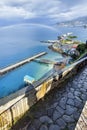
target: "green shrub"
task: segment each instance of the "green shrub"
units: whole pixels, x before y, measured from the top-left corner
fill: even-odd
[[[78,37],[76,36],[75,36],[69,35],[68,38],[70,39],[74,39]]]
[[[86,48],[86,44],[80,44],[77,46],[77,50],[81,53],[80,54],[84,53]]]
[[[85,45],[86,43],[86,50],[87,48],[87,39]]]

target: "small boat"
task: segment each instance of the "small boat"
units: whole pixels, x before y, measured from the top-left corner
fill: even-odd
[[[36,80],[32,77],[28,75],[25,75],[24,78],[24,82],[31,84]]]

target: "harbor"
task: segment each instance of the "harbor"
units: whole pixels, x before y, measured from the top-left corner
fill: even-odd
[[[53,92],[53,88],[58,87],[59,89],[59,84],[62,83],[72,76],[73,75],[77,73],[79,69],[80,68],[85,67],[83,66],[87,64],[87,59],[85,55],[83,59],[77,60],[84,54],[84,50],[79,56],[77,55],[75,55],[76,50],[78,45],[77,43],[77,46],[72,42],[73,40],[70,41],[65,39],[60,39],[58,43],[56,40],[50,41],[50,44],[51,42],[53,48],[48,48],[50,47],[46,46],[47,49],[36,55],[33,56],[23,60],[15,64],[9,66],[0,70],[0,83],[1,87],[0,94],[0,121],[1,119],[0,129],[4,130],[5,127],[7,129],[13,127],[13,126],[29,109],[36,103],[41,99],[44,98],[47,93],[52,90]],[[69,65],[68,63],[69,59],[67,58],[71,58],[73,59]],[[74,59],[73,55],[69,55],[71,54],[74,54],[77,59]],[[86,49],[86,44],[82,44],[80,45],[84,45]],[[63,53],[66,54],[67,52],[67,55],[62,55]],[[62,50],[62,53],[58,50]],[[68,52],[67,48],[68,50],[69,48],[69,54]],[[70,37],[74,37],[76,36],[72,36]],[[44,45],[43,43],[44,47],[46,44]]]
[[[46,51],[44,51],[34,56],[32,56],[19,62],[15,64],[13,64],[7,67],[0,70],[0,79],[1,87],[0,98],[2,98],[11,94],[25,87],[26,87],[27,83],[37,82],[41,79],[44,78],[45,74],[46,74],[51,70],[53,70],[53,72],[57,72],[73,63],[77,59],[74,59],[74,57],[78,59],[81,56],[86,52],[83,52],[80,55],[80,52],[76,49],[79,45],[78,43],[76,47],[74,44],[75,43],[71,44],[65,43],[61,43],[66,41],[66,37],[65,39],[62,39],[60,38],[60,45],[59,43],[55,43],[51,45],[52,47],[51,49],[48,44],[48,47],[47,45],[48,50]],[[86,44],[81,44],[80,45],[84,46],[86,50]],[[69,37],[74,38],[72,37],[76,37],[72,35],[69,35]],[[62,52],[62,53],[58,50],[60,49]],[[55,48],[54,50],[52,49]],[[58,36],[60,37],[62,36]],[[75,47],[73,47],[74,45]],[[10,85],[9,83],[10,81]],[[74,40],[73,41],[74,43]],[[71,47],[68,47],[69,46]],[[11,89],[8,89],[9,88]]]

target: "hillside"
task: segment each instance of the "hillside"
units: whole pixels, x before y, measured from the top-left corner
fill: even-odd
[[[80,17],[76,19],[68,21],[60,22],[56,24],[59,26],[72,26],[72,27],[76,26],[80,26],[87,27],[87,16],[83,17]]]

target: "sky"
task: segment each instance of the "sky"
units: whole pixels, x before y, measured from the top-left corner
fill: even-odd
[[[87,0],[0,0],[0,25],[4,25],[10,23],[10,24],[13,23],[29,22],[44,23],[48,23],[49,25],[50,21],[52,23],[74,19],[79,17],[86,16],[87,14]]]

